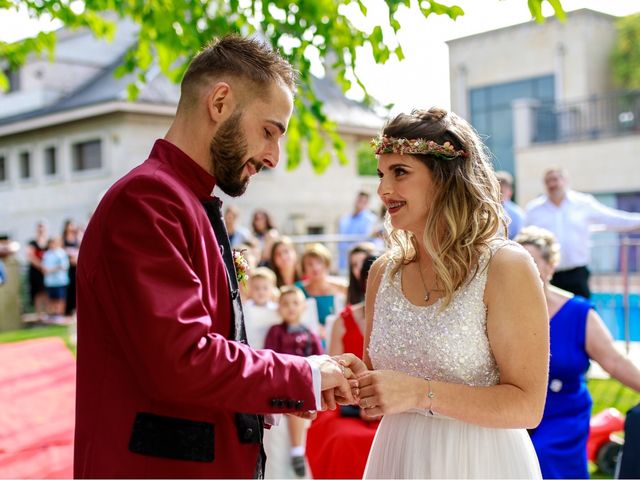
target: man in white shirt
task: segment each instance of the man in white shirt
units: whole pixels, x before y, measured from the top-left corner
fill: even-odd
[[[590,298],[588,265],[590,260],[589,251],[590,226],[601,225],[608,229],[631,229],[640,228],[640,213],[632,213],[610,208],[597,201],[592,195],[570,190],[567,171],[559,167],[550,167],[545,171],[544,180],[547,193],[533,200],[527,205],[525,224],[542,227],[552,232],[560,244],[561,252],[561,260],[551,281],[553,285],[586,298]]]

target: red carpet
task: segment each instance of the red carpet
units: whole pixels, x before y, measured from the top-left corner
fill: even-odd
[[[53,337],[0,345],[0,478],[71,478],[73,474],[73,446],[76,368],[74,357],[59,337]]]

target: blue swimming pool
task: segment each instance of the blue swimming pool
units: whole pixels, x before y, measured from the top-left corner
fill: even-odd
[[[600,293],[592,293],[591,299],[595,306],[597,311],[603,319],[608,328],[616,340],[625,340],[624,321],[623,294],[613,293]],[[640,341],[640,294],[633,293],[629,295],[630,312],[629,316],[630,330],[630,341]]]

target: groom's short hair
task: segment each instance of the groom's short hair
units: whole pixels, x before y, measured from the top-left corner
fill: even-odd
[[[201,88],[218,81],[228,81],[232,78],[246,84],[247,90],[258,94],[265,91],[271,82],[282,82],[293,92],[295,91],[298,74],[287,60],[283,57],[267,43],[255,38],[247,38],[236,35],[229,35],[214,40],[204,47],[192,60],[181,82],[181,96],[180,103],[188,106],[196,104]]]

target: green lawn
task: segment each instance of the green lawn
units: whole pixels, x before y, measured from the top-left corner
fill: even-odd
[[[614,407],[623,413],[640,402],[640,394],[614,380],[592,379],[588,381],[588,387],[591,393],[593,400],[593,404],[592,415],[610,407]]]
[[[7,343],[38,338],[43,338],[47,337],[58,336],[62,338],[75,355],[75,348],[70,339],[70,327],[66,325],[34,325],[20,330],[5,332],[0,332],[0,343]]]

